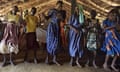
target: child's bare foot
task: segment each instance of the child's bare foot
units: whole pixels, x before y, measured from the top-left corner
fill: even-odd
[[[48,64],[49,64],[49,62],[47,58],[46,57],[45,63]]]
[[[37,64],[38,64],[38,61],[35,57],[34,59],[34,63]]]
[[[78,61],[76,61],[77,66],[80,68],[82,68],[82,67]]]
[[[98,66],[94,63],[96,62],[93,62],[93,66],[94,68],[98,68]]]
[[[55,60],[53,60],[53,64],[54,63],[59,66],[61,66],[61,64]]]
[[[120,71],[113,66],[115,65],[111,65],[111,67],[115,72],[119,72]]]
[[[15,66],[15,63],[12,61],[10,61],[10,64],[13,66]]]
[[[106,64],[103,64],[103,68],[107,71],[110,72],[111,71]]]
[[[0,66],[1,67],[2,67],[6,66],[6,62],[3,62]]]
[[[85,65],[85,67],[89,67],[89,59]]]

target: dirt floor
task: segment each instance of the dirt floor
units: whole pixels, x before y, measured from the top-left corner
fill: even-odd
[[[96,69],[92,67],[86,67],[80,68],[76,66],[73,67],[68,64],[70,63],[66,63],[61,66],[53,65],[48,65],[44,63],[35,64],[33,63],[20,63],[15,66],[8,65],[4,67],[0,68],[0,72],[108,72],[106,71],[102,68],[98,68]],[[111,70],[110,72],[112,72]]]

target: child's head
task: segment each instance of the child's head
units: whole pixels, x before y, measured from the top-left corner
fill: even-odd
[[[19,11],[18,6],[13,6],[11,12],[13,14],[15,14]]]
[[[115,21],[116,17],[116,13],[114,11],[110,11],[108,14],[108,17],[107,18],[112,21]]]
[[[32,7],[31,10],[31,15],[35,15],[37,11],[38,10],[34,7]]]
[[[56,7],[58,10],[62,10],[63,4],[63,2],[61,1],[57,1],[56,6]]]
[[[91,10],[90,14],[91,16],[91,18],[95,18],[97,14],[98,13],[94,10]]]

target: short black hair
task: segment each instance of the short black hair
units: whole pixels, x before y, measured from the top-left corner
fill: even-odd
[[[96,16],[97,14],[97,13],[95,10],[91,10],[90,14]]]
[[[14,10],[19,11],[18,6],[13,6],[13,8]]]
[[[32,7],[32,10],[36,11],[37,9],[34,7]]]
[[[56,5],[61,4],[59,5],[63,5],[63,1],[58,0],[56,4]]]
[[[37,12],[37,8],[33,7],[30,9],[34,11],[35,14]]]
[[[13,6],[13,8],[18,9],[18,6]]]

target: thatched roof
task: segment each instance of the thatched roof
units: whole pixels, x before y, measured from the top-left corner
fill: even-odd
[[[4,15],[9,12],[12,6],[17,5],[21,8],[23,9],[21,10],[32,8],[30,7],[34,6],[38,8],[38,10],[37,14],[44,12],[45,12],[51,8],[54,7],[57,0],[0,0],[0,15]],[[101,19],[105,18],[108,12],[112,9],[117,6],[120,6],[120,0],[77,0],[78,3],[82,5],[83,5],[85,14],[88,16],[89,16],[89,13],[91,10],[92,9],[96,10],[98,12],[98,16],[96,16],[100,19]],[[71,12],[69,11],[71,10],[70,6],[71,8],[71,0],[63,0],[65,6],[64,7],[65,10],[67,10],[68,16]]]

